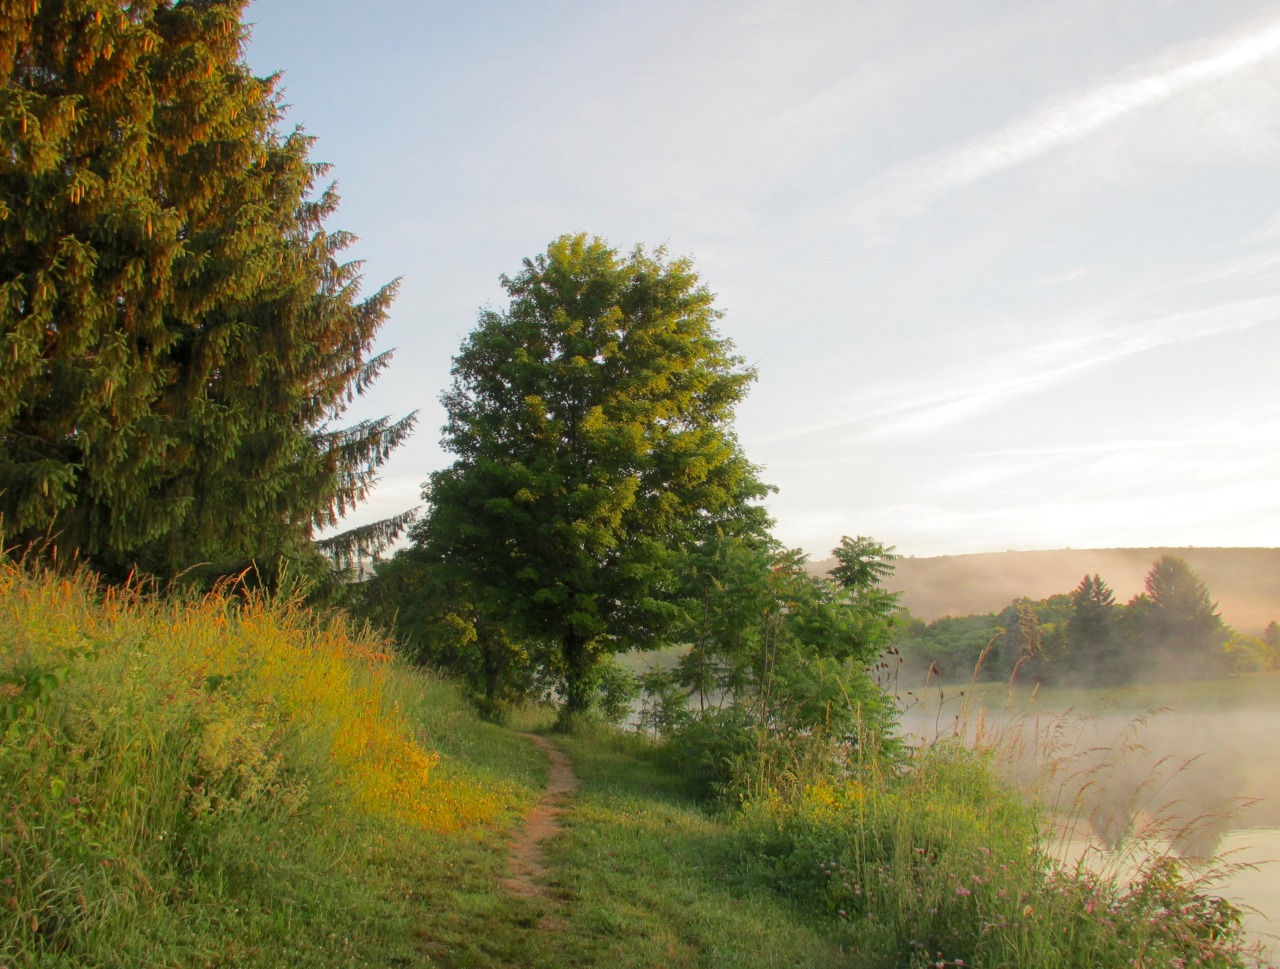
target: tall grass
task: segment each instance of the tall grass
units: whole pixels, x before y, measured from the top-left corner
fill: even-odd
[[[303,875],[301,861],[329,831],[349,831],[367,820],[437,832],[490,824],[515,804],[515,788],[442,769],[439,756],[399,707],[408,693],[383,641],[335,616],[317,617],[297,599],[275,598],[228,585],[200,598],[158,597],[139,589],[99,588],[90,578],[38,574],[6,562],[0,564],[0,964],[138,964],[168,951],[201,920],[229,917],[245,897]],[[341,845],[331,845],[330,865],[342,866]]]
[[[804,782],[747,801],[742,818],[744,864],[762,871],[778,889],[819,907],[841,926],[849,949],[868,967],[1114,967],[1242,967],[1262,964],[1261,952],[1243,941],[1240,910],[1211,892],[1213,868],[1174,856],[1170,845],[1206,819],[1174,822],[1161,798],[1166,773],[1178,773],[1178,765],[1156,764],[1147,780],[1130,793],[1124,824],[1108,817],[1107,787],[1125,753],[1138,751],[1137,724],[1114,744],[1092,746],[1082,741],[1082,721],[1070,717],[1010,719],[993,726],[980,710],[974,722],[919,746],[905,762],[859,757],[837,772],[810,775]],[[1062,834],[1108,828],[1112,839],[1129,847],[1103,864],[1065,856],[1060,849]]]
[[[1045,820],[1039,808],[1002,783],[985,756],[954,742],[931,746],[906,772],[810,787],[803,797],[784,803],[757,802],[747,808],[745,848],[788,893],[810,899],[843,924],[849,948],[862,953],[867,966],[1097,967],[1192,966],[1238,967],[1254,964],[1256,957],[1239,939],[1240,914],[1232,905],[1205,892],[1172,855],[1153,854],[1126,876],[1055,864],[1041,837]]]

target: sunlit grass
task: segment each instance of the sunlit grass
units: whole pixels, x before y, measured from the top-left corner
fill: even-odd
[[[548,896],[523,899],[504,890],[505,840],[546,779],[543,757],[514,732],[481,722],[454,687],[396,663],[382,639],[287,598],[273,600],[230,587],[196,600],[98,588],[89,580],[38,576],[6,564],[0,572],[0,961],[6,967],[161,965],[207,967],[345,966],[855,966],[1084,966],[1169,965],[1201,945],[1204,965],[1235,966],[1243,956],[1230,940],[1231,913],[1159,856],[1124,885],[1085,869],[1054,871],[1042,840],[1047,816],[998,779],[994,738],[975,754],[954,740],[917,753],[909,764],[813,778],[735,811],[697,805],[644,739],[589,725],[556,740],[570,752],[584,781],[562,836],[547,844]],[[515,730],[549,731],[555,711],[532,706],[511,711]]]
[[[507,827],[530,794],[519,771],[473,769],[442,754],[423,714],[423,679],[393,662],[387,643],[337,616],[317,616],[294,599],[269,597],[229,585],[201,598],[152,596],[139,589],[98,588],[90,579],[37,575],[3,562],[0,575],[0,964],[140,964],[168,952],[209,945],[207,935],[250,919],[281,932],[325,907],[322,900],[297,896],[332,869],[368,855],[368,839],[401,839],[411,830],[434,836],[461,830],[483,835]],[[530,763],[508,749],[512,764]],[[227,945],[244,943],[233,930]]]

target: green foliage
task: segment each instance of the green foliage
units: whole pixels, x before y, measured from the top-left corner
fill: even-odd
[[[1264,638],[1248,636],[1232,630],[1223,646],[1225,661],[1229,664],[1231,672],[1235,674],[1272,671],[1280,669],[1280,649]]]
[[[0,726],[5,726],[20,719],[33,717],[38,709],[49,700],[57,686],[66,679],[67,667],[45,668],[34,666],[13,665],[0,671]]]
[[[942,617],[928,624],[908,616],[899,623],[892,636],[892,644],[901,657],[904,675],[910,678],[913,686],[921,679],[959,681],[982,678],[997,678],[1001,670],[1000,664],[990,654],[1004,631],[997,613],[956,617]]]
[[[314,559],[310,538],[362,500],[386,455],[411,431],[412,417],[333,426],[349,402],[373,381],[390,358],[369,351],[394,295],[394,284],[360,299],[359,265],[339,261],[353,237],[322,228],[339,201],[331,188],[312,194],[325,168],[307,160],[312,140],[299,130],[285,132],[277,77],[255,78],[243,61],[245,1],[116,3],[73,0],[65,3],[10,4],[0,38],[0,276],[0,510],[5,545],[52,541],[116,579],[137,567],[169,579],[195,565],[216,576],[255,565],[270,574],[279,558]],[[404,521],[330,541],[329,550],[340,558],[377,545]]]
[[[859,599],[859,611],[868,616],[886,621],[896,612],[899,594],[887,592],[881,584],[894,573],[894,563],[899,557],[892,546],[885,546],[871,538],[862,536],[854,538],[842,536],[840,543],[831,553],[838,563],[830,572],[831,578],[842,588]]]
[[[580,713],[592,703],[591,670],[607,653],[654,646],[681,615],[674,599],[683,550],[718,525],[760,516],[747,504],[764,492],[731,431],[733,412],[755,375],[714,330],[719,314],[688,261],[637,248],[625,257],[600,240],[578,235],[559,238],[514,277],[502,277],[511,301],[504,311],[485,310],[454,361],[452,387],[442,398],[448,414],[442,444],[458,457],[450,467],[432,475],[424,494],[431,510],[412,532],[416,545],[459,584],[477,609],[516,638],[554,643],[560,652],[567,710]]]
[[[689,557],[686,582],[689,650],[671,674],[649,680],[662,693],[649,699],[651,730],[666,732],[668,757],[705,794],[752,796],[762,791],[803,785],[807,778],[845,770],[850,754],[891,750],[896,708],[869,674],[887,640],[893,598],[880,595],[879,585],[845,587],[806,572],[803,553],[782,549],[769,539],[740,536],[709,541]],[[675,687],[682,688],[694,708],[685,716],[671,716]]]
[[[427,558],[419,548],[399,550],[391,559],[376,563],[373,577],[360,585],[354,608],[357,614],[394,634],[398,651],[416,665],[428,666],[445,672],[462,682],[482,712],[500,722],[512,706],[549,692],[556,679],[555,655],[543,647],[515,640],[470,600],[468,587],[458,582],[456,574]]]
[[[641,681],[629,670],[611,659],[598,664],[593,671],[597,699],[593,707],[604,722],[614,725],[622,724],[630,715],[634,704],[641,692]]]
[[[676,671],[654,666],[638,677],[640,706],[637,712],[637,730],[649,733],[654,740],[663,737],[670,737],[690,721],[689,694],[680,681]]]
[[[1097,574],[1084,576],[1071,595],[1073,607],[1068,624],[1068,645],[1071,669],[1085,685],[1106,685],[1126,681],[1129,675],[1127,659],[1119,648],[1117,622],[1118,610],[1113,591]]]
[[[1042,634],[1038,615],[1033,604],[1026,600],[1019,600],[1007,608],[1003,616],[1004,633],[1000,646],[1006,680],[1012,681],[1018,678],[1038,682],[1042,679],[1043,661]]]
[[[1280,669],[1280,626],[1271,621],[1266,628],[1262,637],[1251,637],[1232,631],[1223,648],[1233,672],[1260,672]]]
[[[750,711],[743,707],[730,705],[722,709],[709,709],[696,715],[673,718],[665,724],[667,731],[661,750],[663,763],[676,776],[680,777],[698,799],[716,798],[731,802],[736,793],[735,780],[747,773],[760,760],[755,755],[769,743],[770,735],[759,728]]]
[[[1135,625],[1146,679],[1167,679],[1185,676],[1193,678],[1211,678],[1224,673],[1227,666],[1222,648],[1229,634],[1204,584],[1183,559],[1165,555],[1153,565],[1145,580],[1146,597]]]
[[[742,820],[743,865],[760,871],[780,891],[825,914],[840,927],[845,946],[867,967],[1031,966],[1066,969],[1082,966],[1129,969],[1137,956],[1143,965],[1242,967],[1254,964],[1240,937],[1240,912],[1224,900],[1205,894],[1176,859],[1161,855],[1146,861],[1132,882],[1055,866],[1042,851],[1040,810],[1001,780],[989,756],[948,741],[920,751],[906,768],[889,773],[869,769],[845,781],[811,785],[799,797],[758,799],[749,806]]]

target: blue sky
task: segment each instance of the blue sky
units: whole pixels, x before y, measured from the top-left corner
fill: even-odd
[[[455,2],[264,0],[251,6],[250,63],[259,74],[282,70],[291,119],[317,138],[312,158],[332,163],[343,202],[331,225],[357,233],[369,288],[401,276],[403,289],[381,338],[398,356],[352,417],[421,409],[420,431],[386,465],[381,486],[354,522],[416,505],[421,481],[450,460],[437,446],[450,361],[483,306],[504,304],[498,280],[563,232],[589,231],[626,250],[638,242],[691,256],[725,315],[720,327],[761,375],[736,424],[745,451],[779,490],[770,502],[779,539],[822,558],[843,534],[868,534],[915,556],[1023,548],[1280,544],[1280,4],[1234,0],[930,0],[663,0]]]

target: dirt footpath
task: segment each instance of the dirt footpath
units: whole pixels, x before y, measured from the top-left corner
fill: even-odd
[[[542,843],[561,832],[560,816],[571,810],[572,795],[580,784],[566,755],[544,737],[532,734],[519,734],[531,741],[545,753],[549,761],[549,775],[547,785],[537,805],[529,812],[511,844],[509,856],[509,874],[502,884],[513,893],[526,898],[550,898],[551,894],[546,882],[549,872],[544,863]],[[556,928],[556,920],[550,917],[544,919],[544,928]]]

